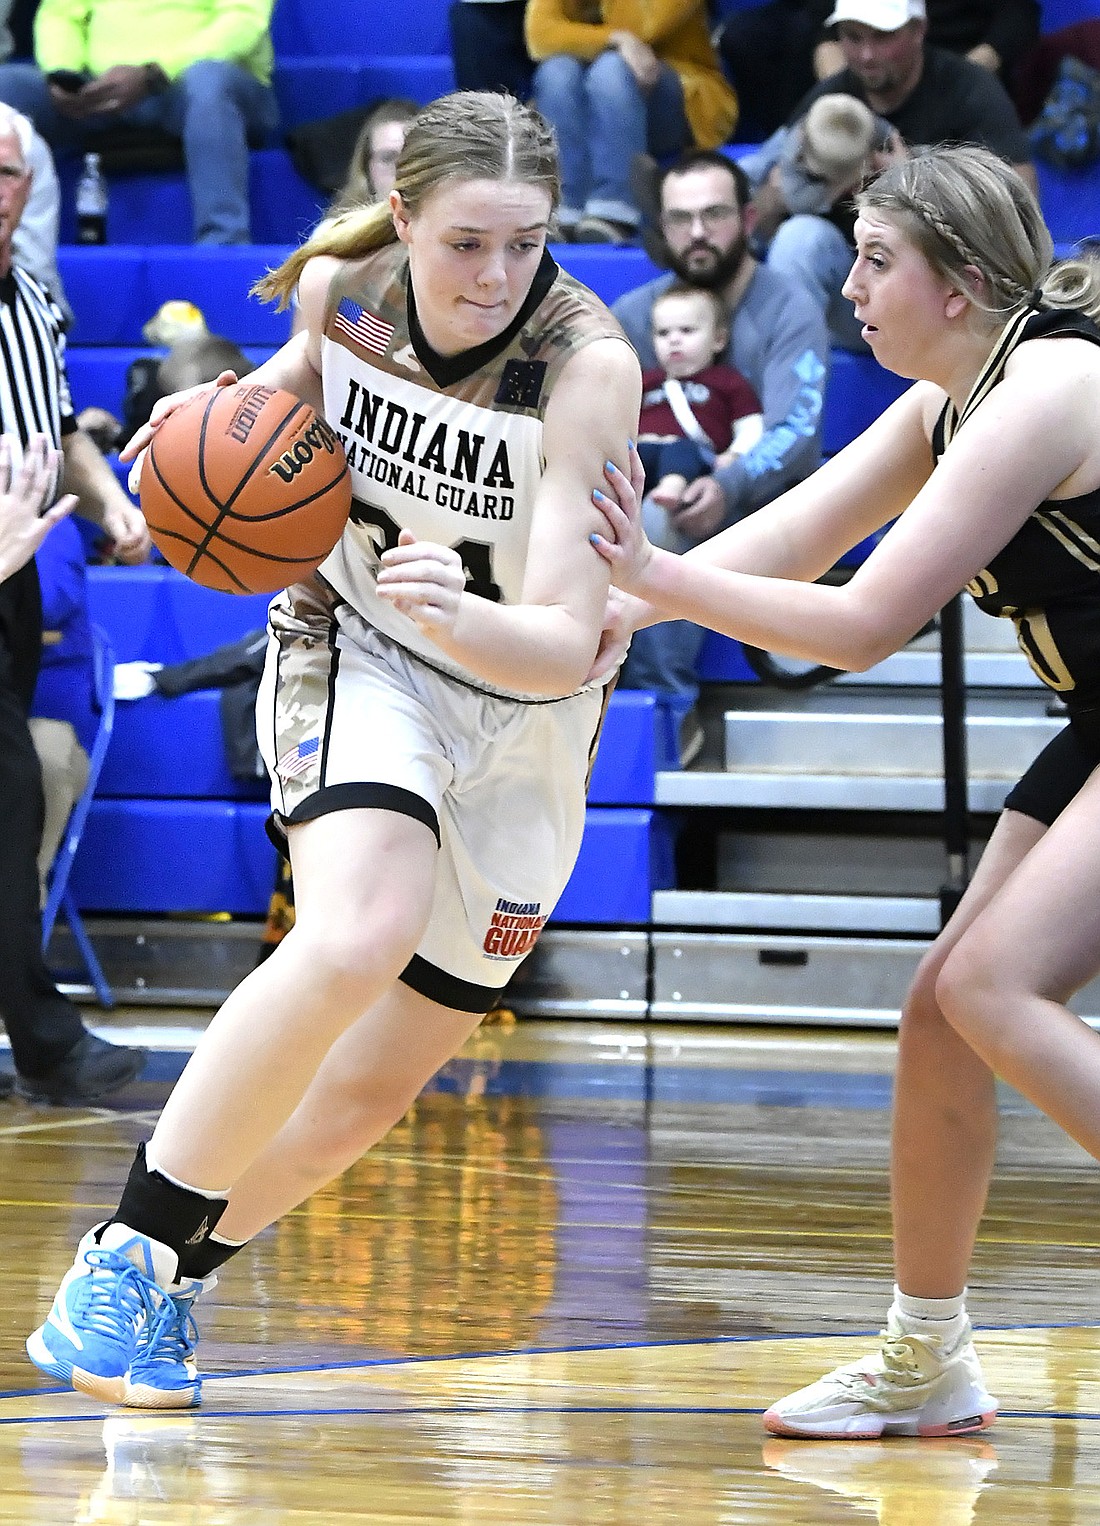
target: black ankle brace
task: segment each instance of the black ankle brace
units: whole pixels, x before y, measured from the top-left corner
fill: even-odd
[[[240,1244],[231,1244],[206,1237],[196,1246],[186,1245],[180,1259],[180,1278],[205,1278],[217,1270],[243,1249],[248,1242]]]
[[[144,1142],[139,1146],[117,1210],[111,1220],[123,1223],[140,1234],[161,1242],[175,1251],[182,1265],[188,1252],[202,1245],[208,1235],[216,1226],[228,1203],[228,1199],[211,1197],[172,1182],[158,1171],[148,1169]]]

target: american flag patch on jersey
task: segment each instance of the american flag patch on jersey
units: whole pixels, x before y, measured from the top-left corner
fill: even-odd
[[[316,736],[304,740],[283,754],[276,764],[276,772],[282,779],[291,779],[306,771],[319,752],[320,740]]]
[[[334,317],[334,326],[352,340],[374,353],[381,355],[385,353],[394,333],[394,327],[346,297],[341,301]]]

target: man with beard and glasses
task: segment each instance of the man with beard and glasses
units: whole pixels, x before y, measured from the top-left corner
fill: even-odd
[[[758,443],[730,464],[691,482],[673,513],[647,499],[645,506],[647,532],[654,543],[681,552],[750,514],[811,473],[820,463],[820,423],[829,344],[822,310],[793,279],[758,262],[747,248],[754,220],[748,179],[737,163],[716,151],[692,150],[663,171],[658,182],[660,253],[671,272],[623,295],[612,308],[646,367],[657,364],[650,331],[654,300],[676,281],[720,293],[730,316],[730,339],[722,359],[745,376],[761,401],[764,431]],[[680,761],[686,766],[702,746],[702,732],[694,709],[700,688],[695,668],[704,632],[688,622],[668,621],[637,632],[620,678],[621,686],[648,689],[673,697],[674,710],[681,716]]]

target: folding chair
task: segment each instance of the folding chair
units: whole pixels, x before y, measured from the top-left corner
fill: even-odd
[[[60,844],[49,871],[47,898],[42,914],[43,949],[48,946],[59,910],[63,913],[101,1007],[114,1007],[114,998],[68,885],[71,868],[77,851],[112,734],[115,703],[113,689],[114,656],[106,632],[97,625],[92,625],[93,645],[91,683],[93,708],[98,719],[89,757],[88,779],[85,788],[73,807]]]

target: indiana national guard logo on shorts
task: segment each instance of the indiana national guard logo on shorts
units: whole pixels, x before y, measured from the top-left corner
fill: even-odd
[[[501,898],[497,901],[483,944],[483,951],[489,958],[506,959],[518,959],[528,954],[537,940],[547,920],[547,915],[541,913],[541,902],[520,903]]]

